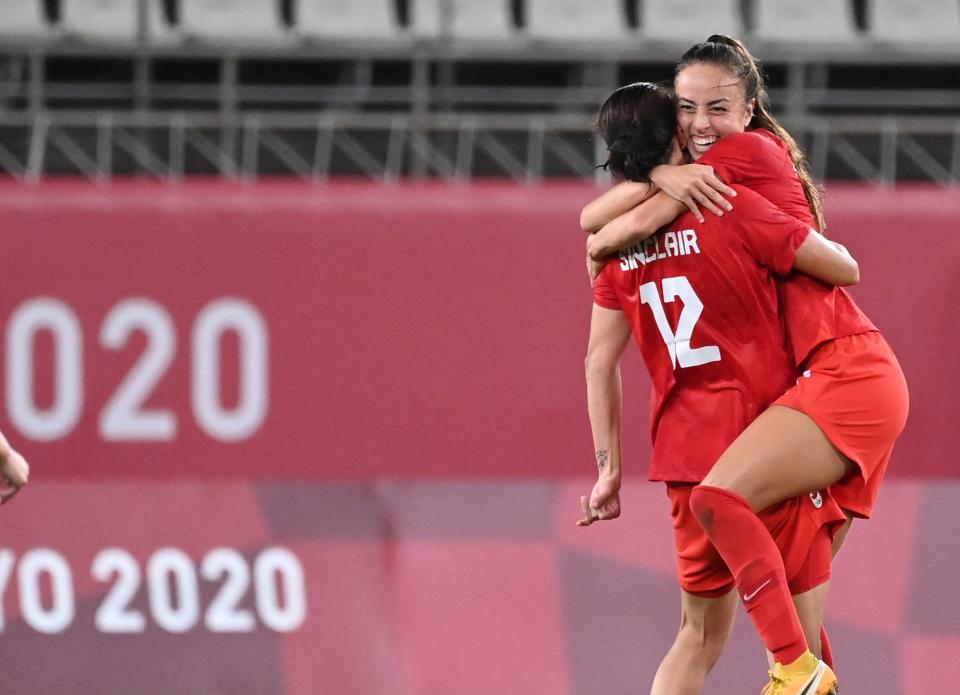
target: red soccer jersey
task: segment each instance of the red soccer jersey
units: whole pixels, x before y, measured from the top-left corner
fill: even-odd
[[[738,197],[734,211],[721,218],[710,216],[700,225],[689,212],[644,242],[607,262],[595,285],[595,302],[602,307],[625,310],[652,380],[651,426],[653,446],[650,479],[678,482],[699,482],[744,428],[795,381],[795,367],[788,352],[777,313],[777,296],[774,274],[783,275],[791,269],[798,248],[811,228],[782,212],[751,190],[737,185]]]
[[[769,131],[758,129],[724,137],[699,159],[698,163],[710,165],[718,175],[728,183],[739,183],[758,193],[783,211],[807,224],[814,226],[814,221],[799,178],[785,143]],[[797,365],[803,365],[818,346],[832,339],[877,329],[846,291],[820,282],[795,270],[778,286],[782,315],[789,343]]]

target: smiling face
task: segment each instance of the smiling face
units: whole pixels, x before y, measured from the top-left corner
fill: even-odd
[[[735,75],[723,67],[706,63],[693,63],[683,68],[676,76],[675,86],[680,134],[694,160],[699,159],[716,141],[727,135],[744,131],[753,117],[754,100],[746,104],[743,88]]]

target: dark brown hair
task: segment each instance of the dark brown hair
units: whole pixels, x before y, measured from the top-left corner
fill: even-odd
[[[691,64],[704,63],[720,66],[732,73],[743,88],[746,102],[755,101],[753,116],[749,126],[753,128],[762,128],[776,135],[785,142],[803,187],[812,214],[820,231],[826,230],[822,210],[822,192],[810,173],[806,156],[795,140],[770,113],[765,80],[758,63],[741,41],[724,35],[712,35],[704,42],[691,47],[681,58],[676,68],[675,76]]]
[[[638,82],[619,88],[608,97],[602,106],[597,118],[596,130],[607,142],[608,158],[603,167],[628,180],[649,182],[649,175],[653,168],[668,161],[677,129],[676,108],[671,93],[664,87],[650,82]]]

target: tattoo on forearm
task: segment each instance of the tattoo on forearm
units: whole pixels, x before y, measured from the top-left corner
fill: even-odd
[[[609,454],[608,450],[597,450],[596,453],[596,459],[599,469],[603,470],[607,463],[608,462]]]

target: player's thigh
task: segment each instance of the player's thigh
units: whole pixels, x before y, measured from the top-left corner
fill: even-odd
[[[811,418],[798,410],[774,405],[769,408],[750,424],[722,455],[704,480],[703,484],[727,489],[746,499],[756,512],[780,501],[826,487],[840,479],[852,464],[834,446]]]
[[[723,649],[732,631],[738,603],[737,591],[732,590],[718,597],[709,598],[699,597],[681,590],[681,601],[682,613],[680,635],[690,637],[692,643],[701,645],[705,649],[719,654]]]

